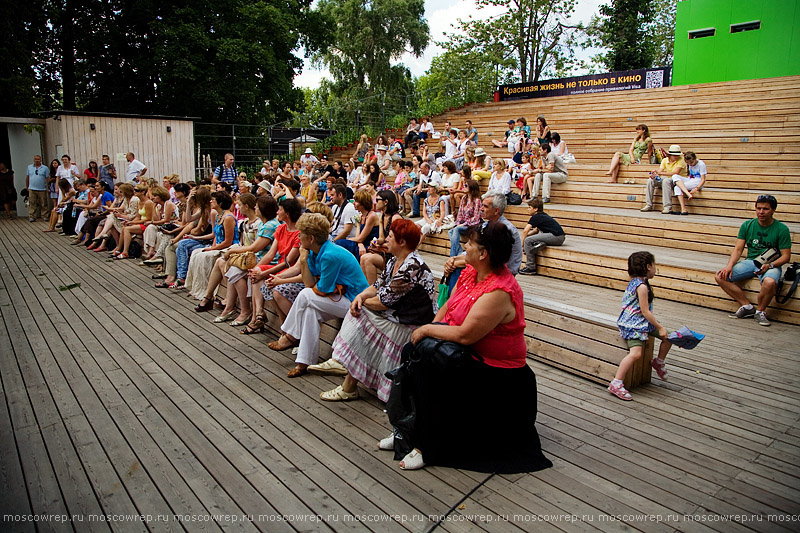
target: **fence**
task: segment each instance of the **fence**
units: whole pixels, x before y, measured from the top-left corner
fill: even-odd
[[[268,125],[195,122],[196,156],[196,175],[198,179],[207,176],[207,164],[203,156],[209,156],[212,169],[223,162],[225,153],[232,153],[238,170],[252,173],[260,169],[264,158],[294,159],[303,148],[312,144],[317,154],[333,146],[343,145],[356,140],[363,133],[373,138],[391,128],[402,128],[410,117],[432,116],[469,103],[490,101],[496,88],[492,82],[464,78],[431,88],[422,87],[410,94],[401,95],[384,92],[357,99],[342,99],[329,107],[298,115],[289,120]]]

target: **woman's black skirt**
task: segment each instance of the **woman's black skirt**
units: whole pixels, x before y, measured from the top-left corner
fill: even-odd
[[[416,347],[410,343],[403,349],[402,366],[386,374],[394,381],[387,405],[389,418],[395,429],[395,459],[400,461],[411,449],[418,448],[427,464],[484,472],[509,473],[531,472],[550,467],[552,463],[542,453],[540,440],[535,425],[537,410],[537,390],[535,373],[527,366],[512,369],[496,368],[479,361],[463,346],[430,338],[421,340]]]

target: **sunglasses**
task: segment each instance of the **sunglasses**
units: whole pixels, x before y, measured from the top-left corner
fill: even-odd
[[[776,203],[777,201],[774,196],[770,195],[759,195],[756,201],[757,203],[762,202]]]

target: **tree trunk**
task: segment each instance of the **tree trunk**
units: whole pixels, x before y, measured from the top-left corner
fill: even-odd
[[[66,110],[76,110],[75,84],[75,74],[74,59],[75,55],[74,46],[74,7],[73,0],[66,0],[61,19],[61,32],[62,66],[61,70],[62,80],[63,108]]]

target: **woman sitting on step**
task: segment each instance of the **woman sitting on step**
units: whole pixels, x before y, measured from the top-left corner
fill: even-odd
[[[256,197],[248,192],[240,195],[236,201],[236,209],[244,218],[238,225],[238,244],[235,244],[224,250],[214,263],[208,277],[205,295],[195,309],[198,313],[209,310],[213,307],[213,300],[219,286],[229,266],[229,259],[233,253],[251,253],[252,260],[256,262],[255,251],[264,249],[269,243],[265,242],[259,243],[259,247],[253,246],[257,238],[257,234],[264,221],[258,215],[256,211]],[[230,306],[230,300],[237,301],[237,294],[230,284],[227,300],[230,307],[226,306],[226,310],[232,310],[235,304]],[[241,315],[247,317],[240,320],[237,326],[249,322],[250,318],[249,305],[244,304]],[[240,269],[239,277],[246,277],[246,271]],[[230,312],[228,316],[233,316]]]
[[[305,288],[298,295],[281,327],[283,334],[279,339],[267,345],[278,352],[298,345],[296,365],[288,374],[291,379],[305,374],[309,365],[316,364],[319,356],[321,322],[337,318],[343,318],[350,308],[351,303],[368,285],[357,261],[348,251],[329,240],[330,224],[322,214],[307,213],[301,216],[297,223],[301,244],[299,263]]]
[[[235,217],[232,212],[233,202],[232,196],[226,192],[219,191],[212,193],[211,204],[212,211],[216,213],[213,229],[213,240],[210,246],[197,247],[190,252],[185,278],[177,277],[185,280],[185,284],[190,296],[199,299],[204,296],[216,258],[225,250],[231,246],[239,243],[239,227]],[[210,304],[206,301],[206,306],[213,306],[213,300]]]
[[[393,222],[385,245],[392,255],[377,282],[360,293],[353,301],[332,346],[332,357],[324,363],[308,366],[309,373],[346,376],[342,385],[321,394],[321,399],[327,401],[346,401],[358,398],[357,384],[361,382],[367,387],[377,390],[378,396],[384,403],[388,398],[392,382],[384,375],[387,371],[400,366],[400,354],[403,346],[410,341],[413,330],[417,327],[431,322],[437,309],[434,276],[416,249],[421,237],[420,229],[410,220],[399,219]]]
[[[648,127],[644,124],[639,124],[636,128],[636,135],[630,146],[628,153],[616,152],[612,158],[610,169],[604,174],[610,178],[605,183],[616,183],[620,165],[628,166],[628,165],[641,163],[643,157],[645,163],[649,163],[653,150],[653,146]]]

